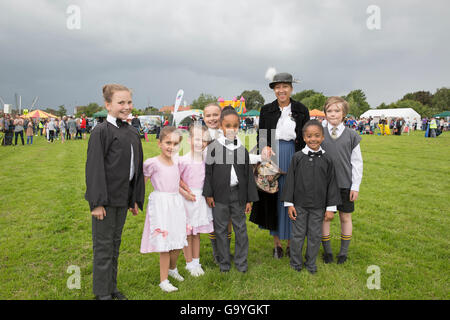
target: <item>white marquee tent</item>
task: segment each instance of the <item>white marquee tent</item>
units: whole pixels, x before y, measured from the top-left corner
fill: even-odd
[[[388,118],[397,118],[401,117],[405,120],[409,120],[411,121],[415,120],[419,121],[421,120],[421,116],[414,109],[410,108],[395,108],[393,109],[372,109],[365,112],[359,117],[362,118],[370,118],[368,117],[376,118],[374,117],[381,118],[381,117]]]
[[[181,121],[187,117],[194,115],[196,116],[203,115],[203,111],[199,109],[194,109],[190,110],[182,111],[178,111],[174,114],[174,118],[175,124],[177,127]]]

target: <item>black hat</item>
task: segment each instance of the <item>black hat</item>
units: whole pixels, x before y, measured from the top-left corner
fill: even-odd
[[[276,74],[275,74],[272,81],[269,85],[269,86],[272,90],[276,84],[279,83],[290,83],[290,84],[300,82],[297,80],[293,79],[292,75],[288,73],[278,73]]]

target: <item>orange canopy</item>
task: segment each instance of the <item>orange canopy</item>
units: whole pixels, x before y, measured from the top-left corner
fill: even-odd
[[[310,117],[325,117],[325,113],[317,109],[314,109],[309,111]]]

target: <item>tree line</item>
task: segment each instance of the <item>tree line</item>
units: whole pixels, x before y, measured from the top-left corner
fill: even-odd
[[[419,91],[408,93],[398,100],[389,104],[382,103],[375,109],[408,108],[412,108],[423,117],[430,117],[435,114],[450,110],[450,88],[444,87],[438,89],[433,93],[426,91]],[[306,89],[292,95],[292,99],[301,102],[310,110],[314,109],[323,110],[323,106],[328,97],[321,92],[316,91],[312,89]],[[349,104],[349,113],[357,118],[363,113],[371,108],[366,98],[364,91],[360,89],[356,89],[341,97],[346,99]],[[247,110],[260,110],[266,101],[258,90],[245,90],[236,96],[237,100],[244,96]],[[205,93],[201,93],[192,103],[192,108],[203,110],[208,103],[217,102],[219,97]],[[101,111],[104,107],[94,103],[90,103],[85,106],[78,106],[75,116],[78,117],[84,112],[88,117],[92,117],[94,113]],[[133,109],[133,115],[165,115],[153,106],[149,106],[144,109]],[[48,108],[44,111],[60,116],[68,115],[64,105],[60,105],[56,110]]]

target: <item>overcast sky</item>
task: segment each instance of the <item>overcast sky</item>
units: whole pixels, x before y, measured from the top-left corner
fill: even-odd
[[[185,100],[189,104],[203,92],[230,99],[244,90],[259,90],[268,102],[275,99],[264,76],[268,67],[274,67],[279,72],[290,72],[302,82],[294,85],[294,93],[310,88],[328,95],[343,95],[354,89],[363,89],[372,107],[399,100],[405,93],[420,90],[428,90],[434,93],[437,88],[450,85],[450,19],[446,16],[450,10],[449,0],[418,1],[312,0],[245,1],[199,0],[104,1],[96,0],[0,0],[0,95],[6,103],[15,104],[14,93],[22,95],[22,107],[30,105],[35,95],[40,97],[37,106],[55,108],[63,103],[70,113],[75,105],[85,105],[91,102],[103,103],[101,93],[102,86],[107,83],[120,83],[132,88],[135,107],[143,108],[149,104],[158,108],[173,104],[178,88],[185,91]],[[369,30],[366,22],[372,15],[365,12],[370,4],[380,7],[381,30]],[[80,29],[69,29],[66,21],[73,22],[74,15],[66,12],[70,4],[80,7]]]

